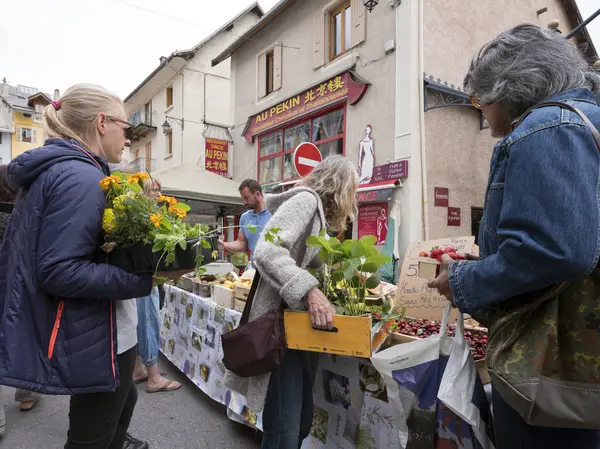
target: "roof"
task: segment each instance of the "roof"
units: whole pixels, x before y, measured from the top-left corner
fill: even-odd
[[[276,19],[279,15],[290,7],[296,0],[280,0],[264,17],[251,27],[241,36],[228,47],[219,55],[211,61],[213,67],[228,58],[261,30]]]
[[[254,2],[249,6],[214,32],[205,38],[191,49],[185,50],[176,50],[167,57],[160,57],[160,63],[152,73],[147,77],[125,98],[124,102],[127,102],[131,98],[149,81],[163,68],[173,59],[179,57],[188,60],[194,56],[196,52],[218,35],[223,32],[228,31],[227,29],[237,20],[247,14],[253,12],[257,14],[259,18],[264,17],[264,12],[258,2]]]
[[[163,192],[189,202],[193,212],[201,211],[205,213],[210,212],[218,216],[222,206],[229,206],[240,207],[243,203],[239,194],[239,183],[203,169],[195,165],[188,164],[152,172],[152,176],[161,181]]]
[[[5,102],[14,109],[20,112],[25,112],[27,113],[35,111],[30,105],[30,101],[39,96],[43,96],[47,101],[48,103],[52,101],[49,95],[38,90],[39,89],[18,85],[17,87],[9,85],[8,95],[3,95],[2,97]]]

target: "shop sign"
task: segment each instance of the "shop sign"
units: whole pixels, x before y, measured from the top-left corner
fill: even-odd
[[[360,205],[358,215],[358,238],[371,235],[377,238],[376,245],[384,245],[387,236],[388,224],[388,203],[378,203],[376,204],[370,204]]]
[[[345,72],[321,83],[293,97],[287,99],[249,118],[243,134],[247,141],[251,142],[254,135],[258,134],[321,109],[338,101],[347,98],[351,105],[356,104],[362,97],[369,85],[354,81],[349,72]]]
[[[435,187],[434,190],[434,194],[435,198],[434,201],[434,205],[438,207],[448,207],[449,205],[449,189],[447,188]]]
[[[454,207],[448,207],[448,216],[447,225],[450,226],[460,226],[461,224],[461,212],[460,208]]]
[[[205,147],[205,170],[218,174],[227,178],[229,170],[228,163],[228,141],[209,138],[206,138]]]
[[[366,203],[383,202],[388,201],[392,199],[392,188],[387,189],[373,190],[369,191],[359,192],[356,195],[356,199],[358,203]]]
[[[373,173],[371,178],[370,183],[374,183],[379,182],[390,180],[396,180],[406,178],[408,175],[408,160],[402,160],[382,165],[376,166],[373,169]]]

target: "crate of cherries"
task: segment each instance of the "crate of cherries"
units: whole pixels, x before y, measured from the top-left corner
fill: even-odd
[[[445,253],[454,260],[465,260],[465,256],[461,253],[457,253],[454,247],[448,247],[444,249],[435,246],[429,253],[424,251],[419,254],[419,277],[427,279],[433,279],[439,275],[442,257]]]

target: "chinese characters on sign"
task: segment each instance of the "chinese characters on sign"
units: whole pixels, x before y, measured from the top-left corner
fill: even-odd
[[[228,176],[228,141],[206,138],[205,153],[205,169],[212,172],[220,175],[226,177]]]
[[[448,207],[448,218],[447,225],[450,226],[460,226],[461,224],[461,219],[460,208],[456,207]]]
[[[252,141],[253,136],[284,123],[308,114],[347,97],[350,104],[354,104],[359,101],[369,85],[354,82],[348,71],[317,85],[293,97],[287,99],[249,118],[243,134],[247,141]]]
[[[447,188],[435,187],[434,190],[434,195],[435,197],[434,202],[434,206],[444,207],[448,207],[449,205],[449,189]]]
[[[376,204],[365,204],[359,206],[358,221],[358,238],[369,235],[375,236],[377,239],[376,245],[383,245],[387,236],[388,224],[388,203],[378,203]]]

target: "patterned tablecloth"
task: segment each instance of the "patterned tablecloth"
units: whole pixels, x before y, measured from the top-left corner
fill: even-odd
[[[311,435],[304,441],[303,448],[379,449],[399,447],[398,434],[394,424],[393,413],[388,401],[386,388],[381,378],[368,360],[321,354],[314,391],[315,408]],[[236,328],[242,313],[219,306],[208,298],[202,298],[176,287],[166,286],[166,299],[162,314],[160,348],[164,355],[201,389],[208,396],[227,407],[227,414],[230,419],[256,428],[262,429],[262,416],[248,409],[243,396],[225,387],[224,382],[225,367],[222,362],[221,334]]]

